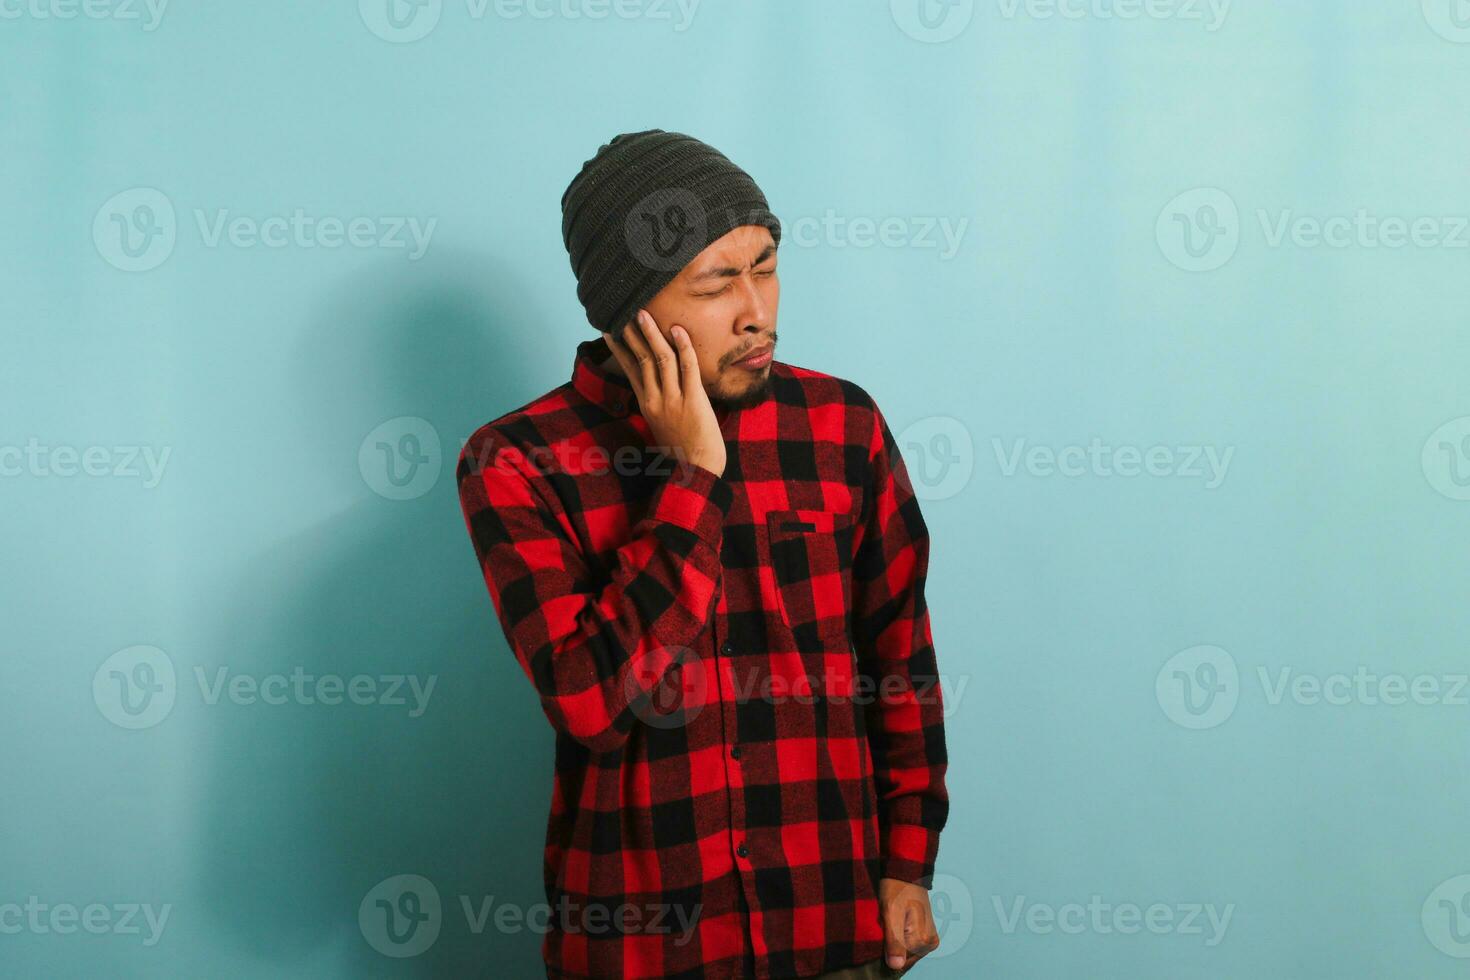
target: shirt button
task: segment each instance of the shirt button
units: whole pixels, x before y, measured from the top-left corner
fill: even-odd
[[[731,748],[731,754],[732,758],[739,759],[741,755],[741,751],[740,746],[736,745]]]
[[[727,655],[733,654],[733,644],[729,642],[725,642],[721,648],[721,652]]]
[[[748,857],[749,851],[745,843],[741,842],[736,851],[737,855],[743,858]]]
[[[621,414],[625,408],[625,403],[621,401],[615,401],[612,406],[614,413]]]

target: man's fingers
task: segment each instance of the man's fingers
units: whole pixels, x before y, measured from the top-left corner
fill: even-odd
[[[643,323],[643,311],[639,310],[624,332],[624,339],[637,364],[637,369],[645,389],[651,397],[656,397],[659,393],[658,369],[651,351]]]
[[[679,394],[679,365],[675,354],[663,336],[652,316],[644,310],[639,310],[639,319],[655,368],[655,372],[662,391],[667,394]]]
[[[902,903],[894,902],[888,907],[884,925],[884,951],[886,960],[889,966],[895,969],[902,968],[908,961],[909,950],[905,938],[907,931],[907,911]]]
[[[885,959],[892,968],[897,969],[908,967],[938,946],[939,938],[935,929],[922,907],[915,903],[896,901],[889,906],[885,922]]]
[[[940,941],[937,934],[929,934],[915,940],[910,940],[909,951],[913,959],[917,959],[933,951],[938,948]]]
[[[686,331],[682,326],[674,325],[670,330],[677,354],[683,394],[687,395],[694,390],[695,386],[702,386],[697,356]]]
[[[660,392],[656,367],[646,339],[641,321],[641,309],[624,329],[622,335],[628,350],[634,361],[634,374],[639,378],[643,391],[647,396],[650,403],[659,396]]]
[[[628,352],[633,358],[635,362],[641,363],[647,355],[647,345],[643,335],[639,315],[635,314],[634,319],[619,329],[619,336]]]
[[[909,952],[904,965],[910,965],[937,948],[940,940],[935,928],[922,909],[913,908],[909,917],[905,943]]]
[[[627,377],[639,401],[640,405],[644,404],[644,394],[637,364],[633,357],[624,344],[615,334],[603,330],[605,342]]]

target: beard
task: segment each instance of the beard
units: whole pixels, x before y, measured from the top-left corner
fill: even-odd
[[[712,407],[717,410],[727,411],[750,408],[761,403],[771,396],[771,375],[768,367],[766,373],[750,384],[745,391],[732,395],[714,391],[706,391]]]

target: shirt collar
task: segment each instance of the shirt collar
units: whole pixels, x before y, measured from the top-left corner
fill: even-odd
[[[578,343],[571,382],[577,392],[590,402],[614,417],[640,415],[636,394],[627,378],[608,369],[601,362],[612,357],[602,337]],[[715,414],[722,428],[732,413],[729,409],[715,408]]]
[[[612,356],[605,343],[601,337],[581,342],[577,345],[572,382],[579,394],[611,415],[621,417],[635,413],[637,409],[636,396],[628,380],[604,367],[600,362]]]

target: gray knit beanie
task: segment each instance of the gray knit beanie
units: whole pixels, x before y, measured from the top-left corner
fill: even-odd
[[[577,293],[592,326],[612,332],[626,323],[708,245],[740,225],[764,225],[779,246],[782,227],[753,179],[714,148],[688,135],[655,130],[617,135],[585,163],[562,195],[562,234],[577,281]]]

